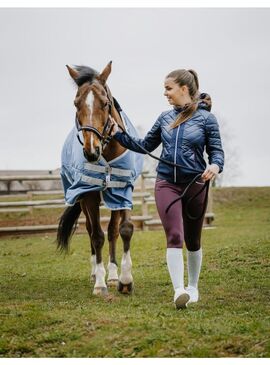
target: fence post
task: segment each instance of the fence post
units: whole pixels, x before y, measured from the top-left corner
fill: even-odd
[[[33,195],[32,191],[27,191],[27,195],[26,193],[28,201],[32,201],[33,199]],[[29,206],[28,209],[30,214],[33,215],[33,206]]]
[[[7,187],[7,191],[8,195],[11,194],[11,184],[12,182],[11,181],[7,181],[6,185]]]

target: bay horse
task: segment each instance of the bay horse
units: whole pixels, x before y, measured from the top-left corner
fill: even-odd
[[[114,139],[110,135],[112,125],[111,117],[123,128],[126,127],[116,106],[117,101],[113,97],[106,83],[111,71],[111,61],[100,74],[92,68],[85,66],[66,66],[71,77],[78,87],[74,103],[76,108],[76,130],[79,140],[80,152],[90,167],[97,169],[97,163],[102,159],[106,162],[115,161],[127,151]],[[102,258],[102,250],[105,240],[105,236],[100,223],[100,212],[101,196],[100,191],[88,191],[82,190],[82,194],[78,198],[73,205],[66,208],[60,219],[57,234],[57,248],[61,251],[68,251],[70,240],[75,230],[78,219],[82,210],[86,218],[86,227],[90,239],[91,251],[91,278],[95,281],[93,295],[106,295],[108,291],[105,279],[106,272]],[[117,286],[120,293],[129,294],[133,291],[132,263],[130,252],[130,244],[134,228],[130,218],[130,209],[112,210],[108,227],[109,256],[107,286]],[[120,233],[123,243],[123,251],[120,276],[118,278],[118,268],[116,258],[116,242]],[[67,184],[71,183],[67,175]],[[62,182],[64,175],[61,170]],[[75,175],[78,171],[74,168]],[[68,145],[68,150],[72,147]],[[77,133],[81,133],[81,137]]]

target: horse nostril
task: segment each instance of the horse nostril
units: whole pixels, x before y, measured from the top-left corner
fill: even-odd
[[[88,159],[88,155],[85,149],[83,149],[83,153],[85,158]]]
[[[94,149],[96,150],[96,153],[99,157],[100,153],[100,147],[98,146]]]

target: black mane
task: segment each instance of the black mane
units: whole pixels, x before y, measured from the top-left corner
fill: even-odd
[[[80,87],[82,85],[86,82],[92,83],[93,81],[99,74],[97,71],[87,66],[74,66],[75,70],[79,73],[78,77],[75,80],[76,84]]]

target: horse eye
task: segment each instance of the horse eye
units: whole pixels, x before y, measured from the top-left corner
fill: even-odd
[[[107,108],[109,108],[109,103],[107,101],[105,104],[106,109]]]
[[[105,104],[103,105],[104,107],[104,109],[108,109],[109,107],[109,103],[107,101],[103,103]]]

